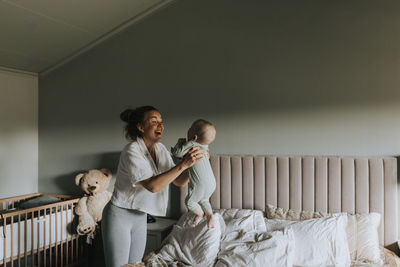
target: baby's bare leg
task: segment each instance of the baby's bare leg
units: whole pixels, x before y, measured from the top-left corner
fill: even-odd
[[[214,218],[213,213],[208,211],[206,211],[204,212],[207,219],[208,229],[211,229],[215,227]]]
[[[215,224],[214,222],[214,218],[212,210],[212,208],[208,199],[204,199],[200,201],[199,204],[202,208],[204,212],[207,219],[208,229],[210,229],[214,228]]]
[[[200,222],[204,215],[204,214],[201,208],[200,207],[193,211],[194,215],[195,213],[195,217],[193,221],[192,225],[195,226]]]

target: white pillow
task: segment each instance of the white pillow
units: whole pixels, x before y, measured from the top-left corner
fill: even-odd
[[[380,213],[370,213],[368,214],[347,214],[348,219],[348,223],[346,228],[348,244],[351,258],[353,262],[364,262],[378,264],[383,264],[383,262],[379,245],[379,240],[378,229],[380,222]],[[319,218],[331,216],[337,214],[332,214],[319,212],[288,210],[270,205],[266,205],[266,217],[270,219],[279,219],[299,221],[300,220],[307,220],[313,218]]]
[[[233,266],[237,267],[262,266],[268,266],[293,267],[294,248],[295,248],[293,233],[292,229],[285,229],[284,231],[264,232],[263,233],[252,231],[254,232],[234,231],[227,235],[221,244],[221,249],[216,263],[213,267],[229,267]]]
[[[267,231],[274,231],[286,228],[291,229],[293,232],[295,243],[295,255],[293,261],[293,265],[304,266],[350,266],[350,257],[346,235],[347,215],[339,215],[330,217],[313,219],[302,221],[293,221],[273,219],[265,219]]]
[[[362,214],[348,215],[348,225],[347,229],[349,245],[351,249],[352,260],[356,262],[364,262],[378,264],[383,264],[384,262],[381,256],[381,250],[379,244],[379,240],[378,229],[380,222],[381,217],[379,213],[370,213],[368,214]]]
[[[194,228],[191,224],[193,217],[193,213],[187,213],[182,216],[177,225],[174,225],[172,232],[169,235],[163,242],[162,247],[157,255],[159,257],[167,261],[179,261],[187,265],[202,266],[212,266],[216,259],[219,250],[221,234],[225,230],[225,225],[221,215],[215,213],[215,227],[212,229],[208,229],[207,222],[205,218],[196,226]]]

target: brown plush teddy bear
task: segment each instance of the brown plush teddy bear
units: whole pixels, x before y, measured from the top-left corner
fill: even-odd
[[[79,235],[88,235],[87,239],[87,243],[91,243],[91,239],[93,239],[97,223],[102,220],[102,212],[105,205],[107,204],[111,197],[111,193],[106,190],[112,177],[111,171],[107,169],[102,169],[98,170],[94,169],[87,172],[78,174],[75,179],[76,185],[80,187],[86,194],[80,199],[75,208],[75,212],[79,217],[79,223],[77,227],[77,231]]]

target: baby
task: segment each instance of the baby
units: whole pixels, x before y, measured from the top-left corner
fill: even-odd
[[[185,201],[188,210],[193,212],[196,215],[193,222],[193,226],[196,226],[201,220],[205,214],[208,226],[209,229],[214,228],[213,214],[209,199],[216,187],[216,182],[210,163],[207,151],[209,143],[210,144],[214,141],[216,134],[216,130],[212,123],[202,119],[200,119],[195,121],[189,129],[187,135],[188,142],[183,138],[179,140],[175,147],[171,149],[173,156],[181,159],[192,147],[197,146],[203,150],[203,158],[191,167],[188,169],[189,173],[189,191]]]

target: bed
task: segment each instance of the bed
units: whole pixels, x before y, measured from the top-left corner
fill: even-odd
[[[351,214],[380,214],[380,221],[376,237],[382,247],[397,248],[398,231],[397,212],[397,160],[393,158],[371,158],[308,156],[251,156],[229,155],[215,155],[210,159],[217,183],[216,189],[211,198],[211,203],[214,209],[226,219],[226,212],[232,212],[238,214],[238,211],[259,211],[264,215],[268,204],[287,211],[293,210],[302,211],[339,214],[343,212]],[[187,262],[177,260],[165,253],[166,247],[183,241],[168,237],[164,242],[160,252],[147,257],[149,266],[157,266],[161,261],[173,265],[188,265]],[[187,187],[181,189],[181,210],[183,215],[174,231],[182,231],[187,215],[184,202],[187,192]],[[209,266],[229,266],[220,263],[221,250],[226,246],[221,241],[216,259]],[[183,251],[185,246],[181,246],[181,254],[190,253]],[[199,237],[189,237],[188,244],[194,239]],[[355,266],[363,263],[351,263]],[[369,266],[374,266],[386,264],[383,263]],[[211,242],[205,245],[213,246]],[[233,249],[230,255],[234,255]],[[258,263],[252,266],[260,266]]]
[[[83,247],[78,235],[71,230],[74,229],[74,214],[73,210],[79,198],[66,195],[45,194],[38,193],[13,197],[0,200],[0,266],[68,266],[77,264],[83,252]],[[47,203],[43,205],[43,199],[46,199]]]

